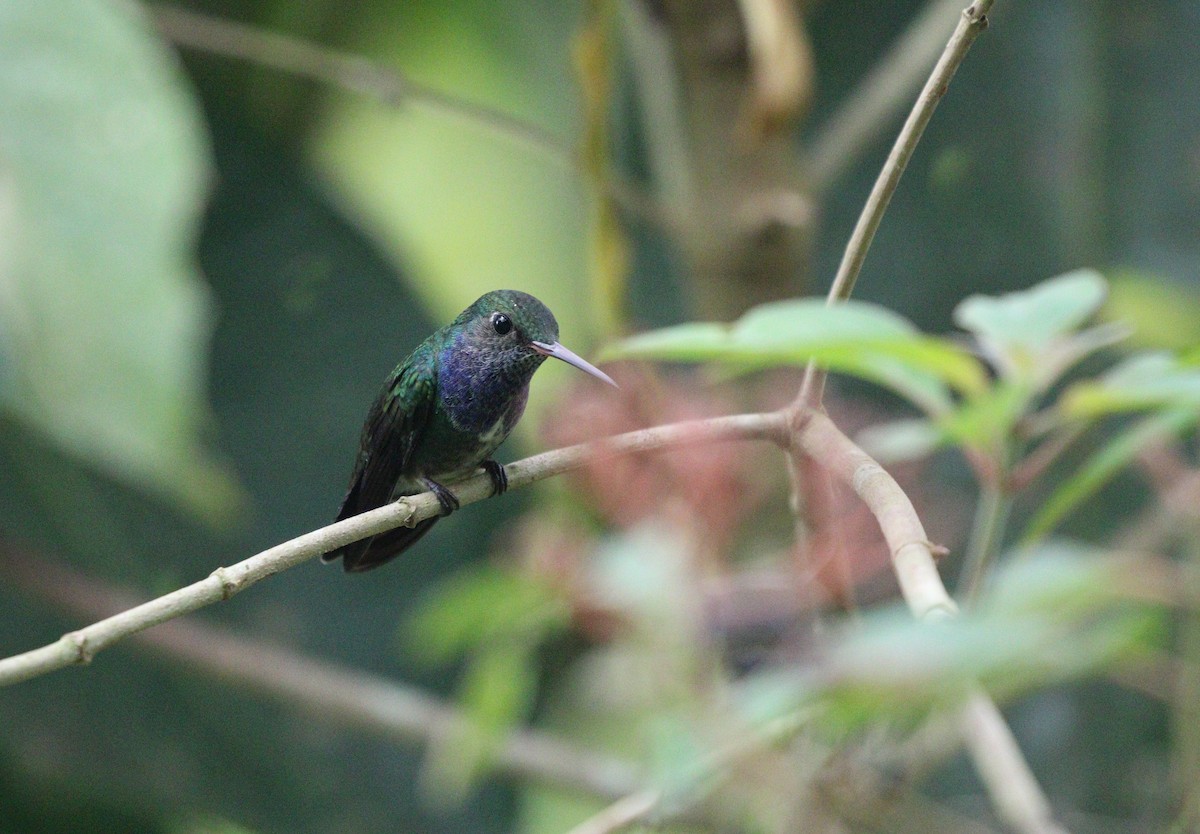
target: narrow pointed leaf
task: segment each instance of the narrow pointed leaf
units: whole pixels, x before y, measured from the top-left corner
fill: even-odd
[[[1146,446],[1163,438],[1178,434],[1195,425],[1200,418],[1200,411],[1191,408],[1167,411],[1146,417],[1110,441],[1077,470],[1075,474],[1057,488],[1030,522],[1022,540],[1026,544],[1036,541],[1046,535],[1066,516],[1110,481],[1119,472],[1131,463]]]
[[[1200,368],[1186,364],[1171,354],[1160,352],[1136,354],[1111,369],[1099,380],[1076,383],[1062,396],[1060,408],[1067,416],[1077,418],[1095,418],[1109,414],[1161,408],[1187,408],[1200,409]]]

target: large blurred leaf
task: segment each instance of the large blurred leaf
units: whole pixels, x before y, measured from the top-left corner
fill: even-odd
[[[793,710],[818,708],[825,719],[850,730],[882,721],[925,715],[932,706],[961,698],[980,683],[998,698],[1012,698],[1024,692],[1092,672],[1142,649],[1158,615],[1146,605],[1135,579],[1145,568],[1139,562],[1060,542],[1051,542],[1025,554],[1029,558],[1007,562],[974,610],[959,617],[934,623],[917,621],[900,606],[873,612],[859,624],[836,633],[813,670],[773,671],[750,677],[739,692],[741,709],[753,724],[763,725]]]
[[[879,306],[854,301],[832,306],[814,298],[766,304],[752,310],[732,325],[713,323],[692,323],[642,334],[611,346],[602,354],[605,359],[644,358],[683,361],[717,361],[759,367],[817,361],[829,369],[854,375],[888,387],[929,411],[942,412],[951,406],[946,384],[970,394],[984,389],[984,374],[977,360],[950,342],[922,336],[910,322]]]
[[[204,358],[209,324],[209,300],[193,269],[191,255],[209,165],[198,112],[168,54],[150,33],[137,5],[93,0],[63,0],[48,4],[0,0],[0,297],[0,366],[6,366],[0,404],[74,453],[139,484],[153,487],[212,514],[228,510],[237,495],[227,474],[202,453],[197,439],[203,413]]]
[[[483,565],[460,571],[437,585],[413,614],[407,634],[415,657],[428,661],[446,662],[467,656],[459,687],[459,703],[469,720],[460,730],[434,742],[429,749],[422,780],[426,793],[442,803],[461,801],[506,732],[528,712],[537,689],[537,648],[545,638],[563,631],[569,623],[570,612],[566,601],[543,583],[518,573]]]

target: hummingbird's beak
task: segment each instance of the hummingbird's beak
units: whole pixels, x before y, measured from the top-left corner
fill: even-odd
[[[615,387],[619,387],[609,376],[576,354],[557,342],[549,343],[532,341],[531,345],[535,351],[543,355],[559,359]]]

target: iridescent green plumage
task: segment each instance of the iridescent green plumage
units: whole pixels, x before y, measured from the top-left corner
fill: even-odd
[[[557,343],[558,325],[552,313],[536,298],[520,291],[498,290],[482,296],[451,323],[428,337],[392,373],[372,406],[362,432],[360,450],[338,521],[371,510],[399,497],[432,490],[437,494],[445,515],[457,508],[458,501],[442,482],[462,478],[481,466],[491,475],[497,492],[504,492],[507,482],[503,467],[489,459],[523,414],[531,377],[548,355],[560,358],[612,384],[611,379]],[[363,571],[383,564],[416,542],[437,521],[435,517],[344,546],[324,556],[325,562],[341,558],[346,571]]]

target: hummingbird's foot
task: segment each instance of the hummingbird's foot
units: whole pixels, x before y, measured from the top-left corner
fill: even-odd
[[[441,515],[447,516],[460,507],[460,502],[452,492],[444,486],[428,478],[422,479],[425,486],[434,493],[438,500],[442,510]]]
[[[482,462],[481,466],[489,476],[492,481],[494,488],[494,495],[501,495],[507,490],[508,482],[506,471],[503,465],[491,459]]]

